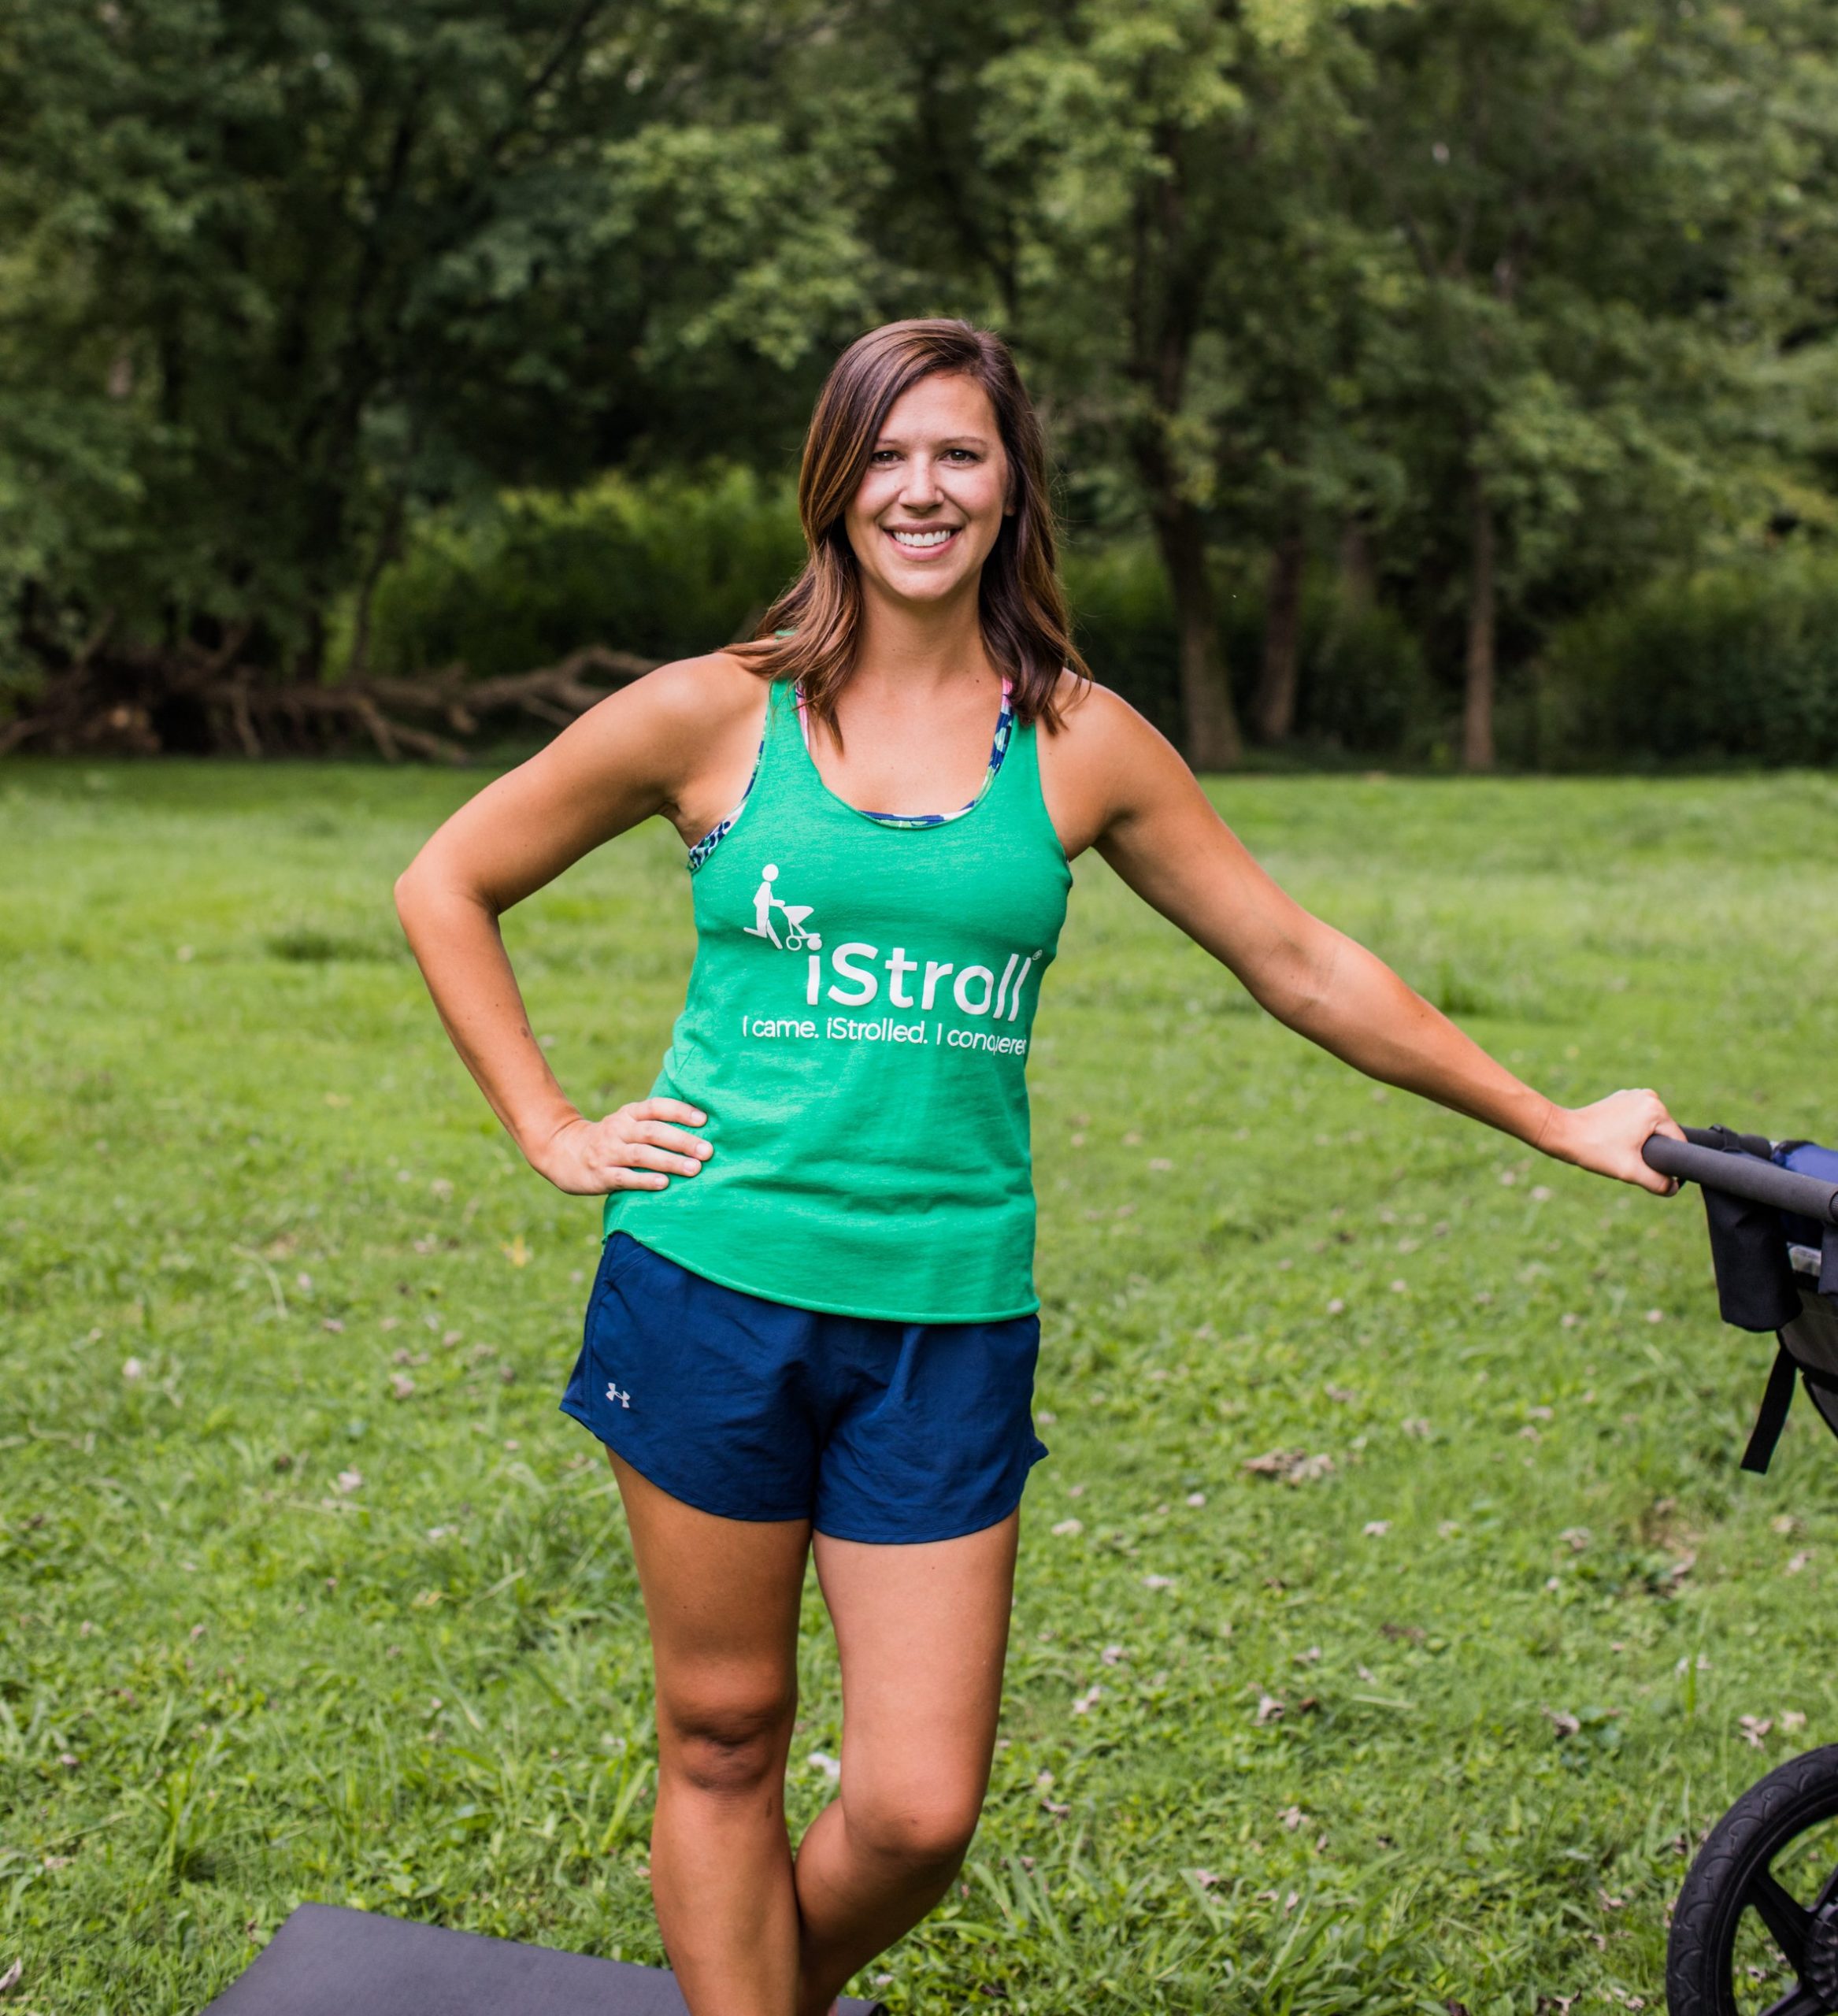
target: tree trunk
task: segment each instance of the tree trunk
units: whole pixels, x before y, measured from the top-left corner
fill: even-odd
[[[384,570],[401,557],[402,534],[406,510],[406,488],[399,486],[391,495],[383,526],[358,591],[352,639],[346,673],[347,677],[360,680],[369,676],[374,596]]]
[[[1343,522],[1340,534],[1339,561],[1339,599],[1342,608],[1349,614],[1362,615],[1371,610],[1377,599],[1376,567],[1366,524],[1358,516],[1350,516]]]
[[[315,606],[306,616],[303,641],[291,658],[291,676],[295,681],[307,684],[317,683],[323,673],[326,636],[325,621],[322,608]],[[334,547],[327,547],[327,552],[338,550]]]
[[[1196,773],[1234,768],[1242,760],[1243,746],[1228,684],[1206,561],[1203,523],[1196,506],[1176,497],[1159,502],[1154,513],[1156,534],[1173,596],[1177,622],[1179,677],[1187,759]]]
[[[1259,741],[1268,745],[1287,741],[1294,732],[1298,696],[1302,591],[1306,549],[1305,538],[1299,527],[1284,533],[1272,552],[1269,574],[1262,669],[1252,709],[1253,727]]]
[[[1462,767],[1470,772],[1490,772],[1495,766],[1494,711],[1495,680],[1495,529],[1493,513],[1483,475],[1477,469],[1472,473],[1470,497],[1471,546],[1462,743]]]

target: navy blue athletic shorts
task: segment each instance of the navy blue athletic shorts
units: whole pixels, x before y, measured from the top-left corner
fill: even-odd
[[[707,1281],[617,1231],[606,1242],[587,1309],[582,1349],[560,1406],[645,1477],[676,1499],[720,1517],[752,1521],[809,1520],[824,1535],[870,1544],[910,1544],[956,1538],[997,1524],[1017,1507],[1031,1465],[1047,1452],[1034,1433],[1030,1407],[1039,1327],[1036,1315],[989,1323],[911,1324],[816,1312],[762,1299]]]

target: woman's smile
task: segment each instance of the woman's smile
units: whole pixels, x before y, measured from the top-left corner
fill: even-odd
[[[895,543],[904,551],[914,554],[927,554],[942,550],[956,538],[962,528],[954,526],[928,528],[885,527]]]

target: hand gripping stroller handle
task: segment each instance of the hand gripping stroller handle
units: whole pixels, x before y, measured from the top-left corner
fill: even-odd
[[[1643,1159],[1658,1173],[1723,1191],[1824,1224],[1838,1224],[1838,1185],[1787,1170],[1757,1156],[1702,1147],[1655,1133],[1643,1146]]]

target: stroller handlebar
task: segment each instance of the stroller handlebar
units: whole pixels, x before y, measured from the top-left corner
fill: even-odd
[[[1838,1185],[1792,1172],[1751,1154],[1721,1151],[1655,1133],[1643,1146],[1643,1159],[1658,1173],[1736,1195],[1825,1225],[1838,1225]]]

